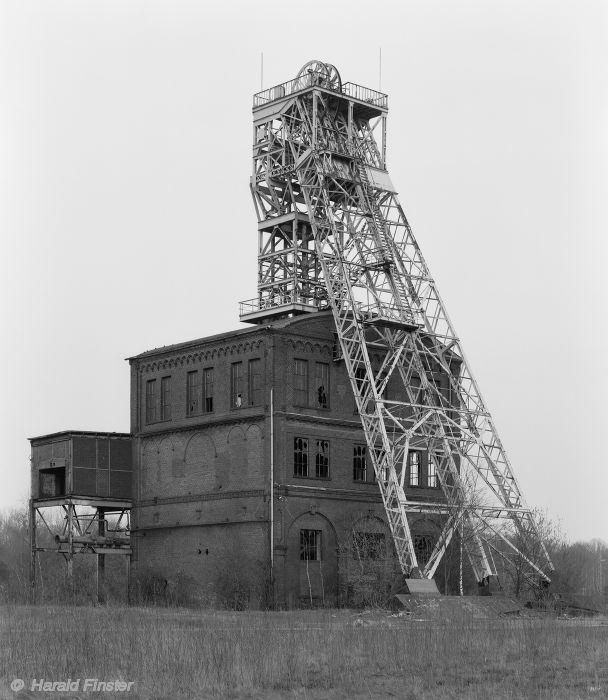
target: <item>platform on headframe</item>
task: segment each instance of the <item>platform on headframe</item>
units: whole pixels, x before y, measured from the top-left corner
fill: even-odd
[[[408,613],[415,619],[436,620],[458,618],[493,619],[517,615],[525,608],[520,602],[504,596],[447,596],[411,593],[413,594],[395,594],[393,604],[394,609]]]

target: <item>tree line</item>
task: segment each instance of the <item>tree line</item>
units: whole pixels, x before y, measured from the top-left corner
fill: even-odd
[[[544,514],[536,512],[536,518],[542,539],[555,567],[550,588],[551,600],[583,609],[608,610],[608,545],[602,540],[570,541],[558,525]],[[342,602],[348,605],[387,605],[391,596],[397,591],[400,574],[390,541],[380,547],[378,538],[357,538],[353,532],[352,542],[345,544],[349,558],[349,590]],[[33,601],[30,583],[30,564],[31,560],[28,509],[24,506],[0,513],[0,603],[27,603]],[[176,571],[169,579],[162,573],[144,569],[132,578],[131,600],[138,603],[201,604],[247,607],[249,597],[246,582],[239,581],[236,563],[233,571],[225,572],[227,580],[222,590],[235,592],[224,600],[206,599],[196,592],[196,582]],[[54,552],[45,552],[37,556],[37,602],[59,603],[63,602],[86,603],[96,601],[96,557],[88,555],[75,555],[71,583],[66,576],[66,563],[64,557]],[[462,529],[453,539],[435,575],[440,592],[451,595],[474,595],[478,585],[467,566],[466,557],[466,539],[471,534]],[[505,594],[522,599],[530,600],[530,591],[526,583],[523,564],[520,568],[516,558],[509,567],[502,563],[497,541],[494,558],[500,586]],[[108,602],[127,603],[125,556],[106,556],[106,594]],[[40,528],[38,532],[39,546],[56,547],[51,533]],[[56,522],[48,523],[59,531],[61,517],[55,513]]]

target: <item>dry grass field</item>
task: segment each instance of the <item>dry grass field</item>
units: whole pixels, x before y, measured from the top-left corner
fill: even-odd
[[[562,700],[608,697],[608,621],[529,618],[482,620],[463,617],[446,621],[418,621],[384,612],[333,610],[278,612],[220,612],[162,608],[0,607],[0,698],[115,698],[171,700],[214,698],[280,699],[391,698],[414,700],[464,698],[501,700],[519,698]],[[57,681],[81,679],[80,690],[85,679],[135,681],[131,690],[122,692],[31,692],[31,679]],[[25,688],[17,693],[10,689],[12,679],[25,679]]]

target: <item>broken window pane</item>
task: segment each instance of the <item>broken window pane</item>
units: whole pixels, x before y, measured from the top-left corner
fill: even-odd
[[[301,476],[305,477],[308,476],[308,438],[295,437],[294,440],[294,476]]]

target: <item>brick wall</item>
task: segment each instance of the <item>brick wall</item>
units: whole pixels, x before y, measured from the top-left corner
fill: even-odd
[[[202,591],[210,597],[229,570],[235,587],[240,579],[257,581],[249,586],[255,599],[269,567],[270,389],[274,392],[275,576],[278,604],[295,605],[312,598],[334,604],[346,598],[349,574],[353,572],[352,534],[363,520],[387,532],[385,516],[377,485],[353,480],[353,447],[365,443],[344,363],[333,361],[335,340],[331,315],[322,313],[297,319],[159,350],[132,359],[132,396],[138,405],[131,410],[135,439],[137,495],[133,514],[135,567],[171,572],[180,571],[198,581]],[[214,411],[187,414],[187,374],[209,367],[214,367]],[[171,376],[171,420],[146,422],[146,381]],[[312,561],[301,557],[300,539],[302,529],[321,532],[321,560]],[[297,436],[309,439],[309,477],[294,476],[294,440]],[[246,369],[250,359],[260,359],[262,388],[260,401],[251,407]],[[329,478],[316,478],[314,453],[317,439],[329,442]],[[241,408],[231,405],[231,364],[242,362],[244,376]],[[308,363],[307,401],[295,401],[295,359]],[[329,367],[328,408],[319,407],[317,399],[317,362]],[[410,491],[424,500],[436,498],[439,491],[422,487]],[[427,462],[422,460],[422,483]]]
[[[144,580],[148,574],[165,580],[168,588],[182,584],[194,594],[194,599],[202,604],[215,605],[227,605],[244,604],[256,607],[263,599],[266,593],[265,551],[267,547],[267,531],[264,523],[233,523],[217,525],[196,525],[189,527],[148,528],[135,537],[139,554],[136,571]]]

